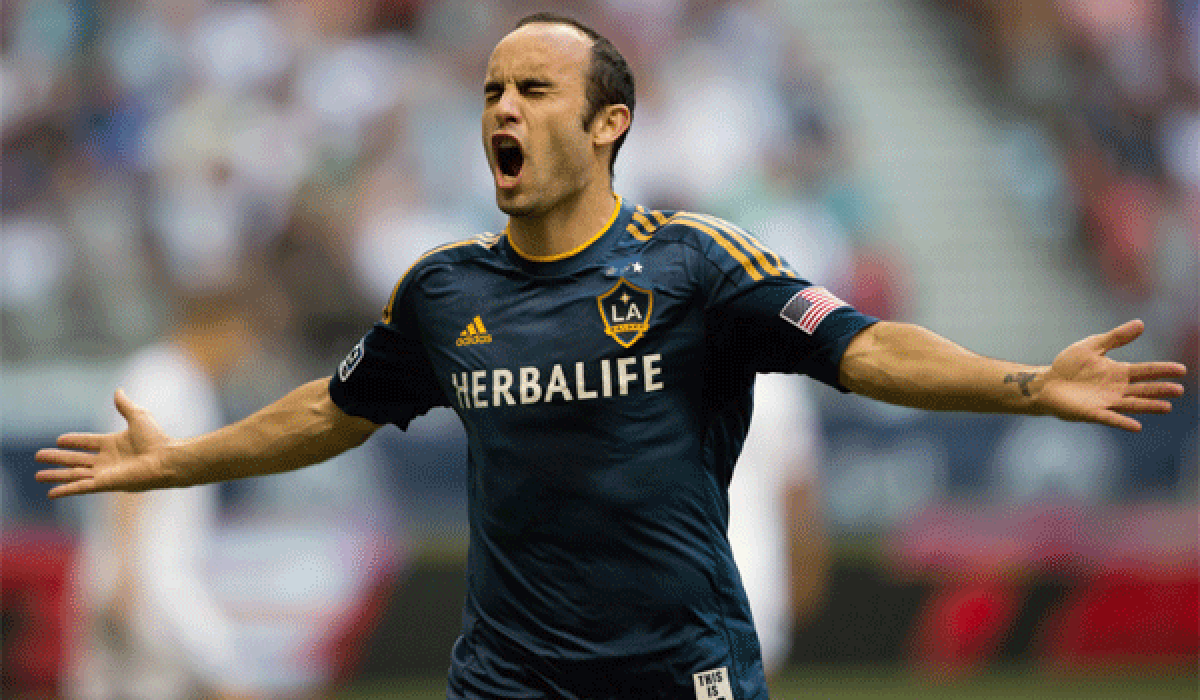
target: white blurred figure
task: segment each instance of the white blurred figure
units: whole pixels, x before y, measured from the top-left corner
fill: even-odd
[[[69,675],[67,695],[85,700],[167,700],[198,697],[249,698],[254,674],[237,650],[235,627],[218,602],[206,573],[210,546],[218,526],[219,506],[216,485],[139,494],[108,494],[85,504],[80,571],[81,642]],[[181,439],[215,429],[226,423],[214,382],[234,365],[254,340],[251,330],[232,291],[192,295],[184,305],[183,320],[165,339],[136,353],[123,370],[119,385],[138,404],[152,411],[166,432]],[[104,418],[105,430],[121,429],[123,422],[114,412]]]
[[[795,375],[761,374],[755,383],[755,407],[751,426],[729,490],[730,508],[729,538],[749,601],[762,649],[764,668],[768,680],[779,674],[788,659],[796,625],[817,611],[823,599],[830,566],[817,479],[820,443],[817,409],[805,377]]]
[[[1015,420],[1012,427],[1000,441],[995,451],[993,468],[997,497],[1016,503],[1027,503],[1043,500],[1062,501],[1084,505],[1096,505],[1111,501],[1117,495],[1120,476],[1121,462],[1120,447],[1111,431],[1100,426],[1059,422],[1043,422],[1023,417]]]

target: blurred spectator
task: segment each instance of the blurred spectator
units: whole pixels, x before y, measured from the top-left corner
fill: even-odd
[[[994,457],[995,497],[999,500],[1019,505],[1042,501],[1095,505],[1112,500],[1120,490],[1120,452],[1118,438],[1110,431],[1091,426],[1020,419],[1013,423],[1009,432],[1001,438]]]
[[[821,449],[817,407],[805,378],[789,375],[760,375],[755,384],[756,411],[729,490],[730,508],[729,539],[751,607],[768,681],[779,674],[785,665],[798,626],[818,613],[823,603],[830,565],[830,546],[827,538],[817,472]]]
[[[1058,150],[1039,145],[1040,156],[1027,150],[1023,166],[1044,177],[1058,168],[1052,163],[1040,167],[1030,161],[1061,158],[1072,198],[1077,203],[1077,225],[1115,299],[1126,301],[1134,313],[1153,313],[1162,329],[1179,328],[1183,337],[1194,337],[1200,313],[1194,294],[1179,292],[1180,269],[1190,267],[1200,247],[1199,180],[1200,143],[1195,136],[1200,115],[1200,20],[1196,3],[1185,0],[1120,0],[1109,2],[1082,0],[944,0],[972,27],[975,47],[1004,99],[998,105],[1005,117],[1025,123],[1010,129],[1013,134],[1047,133],[1056,135]],[[1014,179],[1028,196],[1041,196],[1024,176]],[[1049,178],[1043,192],[1056,191],[1055,178]],[[1048,212],[1045,201],[1034,207]]]
[[[81,638],[68,684],[68,695],[82,699],[131,698],[162,700],[190,698],[200,694],[216,697],[252,697],[255,674],[237,648],[234,625],[217,600],[205,567],[218,525],[219,507],[217,486],[140,494],[113,494],[85,503],[80,571]],[[137,352],[126,367],[121,384],[133,400],[153,411],[169,434],[182,438],[215,429],[225,423],[216,382],[240,360],[254,340],[253,329],[238,288],[226,286],[210,275],[210,268],[192,268],[179,322],[162,341]],[[104,422],[119,430],[121,421],[112,416]],[[202,289],[196,275],[209,281]]]

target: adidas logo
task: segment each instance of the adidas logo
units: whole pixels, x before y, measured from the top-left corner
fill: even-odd
[[[460,334],[456,341],[457,346],[463,346],[492,343],[492,337],[488,332],[480,316],[477,315]]]

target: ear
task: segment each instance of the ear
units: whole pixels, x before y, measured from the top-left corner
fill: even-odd
[[[615,143],[619,137],[627,131],[631,122],[631,114],[628,106],[621,104],[608,105],[601,109],[592,122],[591,130],[594,147],[607,147]]]

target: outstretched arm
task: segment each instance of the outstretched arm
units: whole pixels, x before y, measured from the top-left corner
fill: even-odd
[[[1142,321],[1133,320],[1109,331],[1080,340],[1062,351],[1050,366],[1030,366],[984,357],[971,352],[926,329],[911,324],[883,322],[871,326],[854,338],[845,352],[839,369],[842,384],[857,393],[887,402],[926,409],[1054,415],[1064,420],[1094,422],[1133,431],[1141,430],[1141,424],[1127,414],[1167,413],[1173,408],[1169,399],[1183,395],[1182,384],[1159,380],[1183,377],[1188,369],[1176,362],[1125,363],[1108,358],[1105,353],[1134,341],[1144,330]]]
[[[123,431],[109,434],[69,433],[58,437],[57,447],[39,450],[36,460],[57,467],[39,471],[36,476],[39,481],[58,484],[47,493],[50,498],[103,491],[134,491],[187,486],[276,473],[306,466],[325,460],[363,443],[378,427],[374,422],[344,413],[333,402],[328,393],[328,378],[311,381],[243,420],[190,440],[173,440],[160,429],[149,412],[133,403],[121,390],[116,391],[115,405],[129,426]]]

